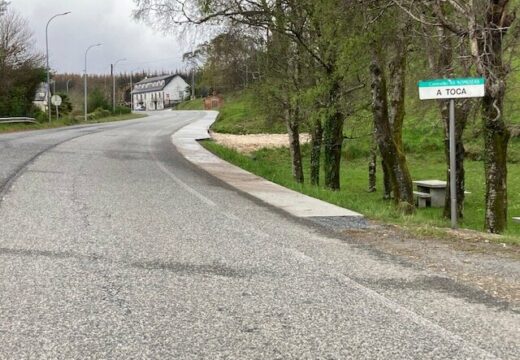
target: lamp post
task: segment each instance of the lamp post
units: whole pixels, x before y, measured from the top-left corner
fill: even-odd
[[[197,64],[196,60],[198,55],[199,55],[199,51],[198,50],[194,51],[193,50],[190,52],[186,52],[188,53],[183,54],[183,61],[188,61],[190,64],[192,68],[191,75],[191,100],[195,99],[195,72]]]
[[[69,95],[69,84],[71,80],[72,79],[68,79],[66,82],[66,94]]]
[[[51,114],[50,93],[50,75],[49,56],[48,35],[48,28],[51,21],[55,18],[60,16],[64,16],[69,14],[72,12],[69,12],[71,11],[63,13],[57,14],[51,17],[48,21],[46,25],[46,59],[47,81],[47,102],[48,118],[50,123],[51,121]]]
[[[100,46],[103,44],[99,43],[97,44],[91,45],[86,49],[85,54],[85,59],[84,78],[84,117],[85,123],[87,120],[87,108],[88,104],[87,97],[87,56],[88,52],[91,48]]]
[[[134,105],[133,88],[133,73],[134,71],[139,69],[139,67],[130,70],[130,88],[131,106],[131,111],[134,111]]]
[[[134,111],[134,107],[133,90],[133,69],[130,73],[130,88],[131,106],[131,111]]]
[[[125,58],[121,58],[123,59],[119,59],[113,64],[111,64],[111,68],[112,84],[112,102],[113,114],[115,111],[115,103],[116,103],[115,99],[116,95],[115,76],[115,68],[118,63],[122,61],[126,61],[127,59]]]

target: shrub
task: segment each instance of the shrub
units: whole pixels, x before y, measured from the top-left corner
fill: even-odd
[[[111,112],[105,109],[101,108],[96,108],[94,111],[87,116],[88,120],[95,120],[100,119],[111,116]]]
[[[100,108],[105,109],[111,109],[109,102],[102,91],[98,88],[94,88],[88,97],[88,110],[89,112],[96,111]]]
[[[129,114],[131,113],[131,109],[129,107],[123,106],[119,105],[121,106],[116,106],[115,110],[113,112],[114,115],[120,115]]]

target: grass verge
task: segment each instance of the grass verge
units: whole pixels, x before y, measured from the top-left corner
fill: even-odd
[[[0,124],[0,133],[4,133],[22,131],[56,128],[75,125],[91,124],[120,121],[142,118],[148,116],[144,114],[125,114],[123,115],[116,115],[98,119],[86,121],[73,121],[70,119],[65,118],[65,119],[54,120],[51,122],[45,122],[34,124]]]
[[[257,134],[262,133],[273,134],[286,133],[285,125],[279,121],[270,121],[262,112],[259,105],[257,96],[251,91],[246,91],[238,93],[232,93],[224,95],[224,104],[219,110],[219,117],[212,127],[212,131],[229,134]],[[203,110],[203,103],[202,99],[187,101],[182,103],[177,106],[176,110]]]
[[[440,237],[449,228],[450,222],[442,217],[442,209],[434,208],[418,209],[414,215],[405,216],[395,210],[393,203],[382,199],[382,183],[381,174],[378,174],[378,191],[374,193],[367,193],[367,160],[363,158],[342,161],[342,189],[336,192],[306,184],[297,184],[292,180],[289,149],[285,148],[277,149],[263,149],[247,155],[219,145],[212,141],[206,141],[202,143],[207,149],[223,159],[255,174],[286,187],[320,199],[364,214],[367,218],[400,225],[418,234],[431,234]],[[467,195],[465,203],[465,218],[460,221],[460,228],[482,231],[484,226],[484,173],[482,161],[466,161],[466,188],[472,193]],[[443,179],[446,173],[443,152],[428,153],[427,159],[422,155],[409,154],[408,159],[413,179]],[[511,166],[509,170],[509,210],[510,216],[520,215],[520,167]],[[507,232],[502,237],[490,237],[491,241],[520,245],[520,224],[513,223],[510,217]],[[309,145],[303,147],[304,169],[308,179],[309,169]]]
[[[199,98],[194,100],[185,101],[181,103],[176,106],[175,110],[204,110],[203,104],[203,100]]]

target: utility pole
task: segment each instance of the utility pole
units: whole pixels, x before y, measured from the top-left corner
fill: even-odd
[[[134,111],[134,106],[133,89],[133,71],[131,71],[130,74],[130,88],[131,106],[131,111]]]
[[[192,91],[191,100],[194,100],[195,98],[195,67],[193,67],[192,70],[192,84],[191,89]]]
[[[85,58],[84,79],[84,120],[86,123],[87,119],[88,97],[88,93],[87,76],[87,57],[88,53],[91,48],[100,46],[103,44],[99,43],[97,44],[91,45],[86,49],[85,54]]]
[[[57,17],[62,16],[64,16],[70,14],[70,12],[66,12],[64,13],[56,14],[49,19],[46,25],[46,33],[45,31],[46,39],[46,59],[47,81],[47,87],[46,91],[47,97],[47,104],[48,116],[49,124],[51,121],[51,102],[50,97],[51,99],[50,82],[50,76],[49,55],[48,34],[48,28],[51,21]]]
[[[115,67],[119,62],[127,60],[126,58],[121,58],[123,59],[119,59],[113,64],[111,64],[111,68],[112,88],[112,110],[113,114],[115,112],[116,102],[116,92],[115,75],[114,73]]]
[[[111,69],[111,73],[112,87],[112,113],[116,112],[115,111],[115,86],[114,69],[114,64],[112,64],[110,65]]]

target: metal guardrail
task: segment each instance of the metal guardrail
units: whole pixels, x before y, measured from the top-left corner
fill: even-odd
[[[4,124],[21,123],[37,123],[37,122],[34,118],[24,117],[12,117],[10,118],[0,118],[0,124]]]

